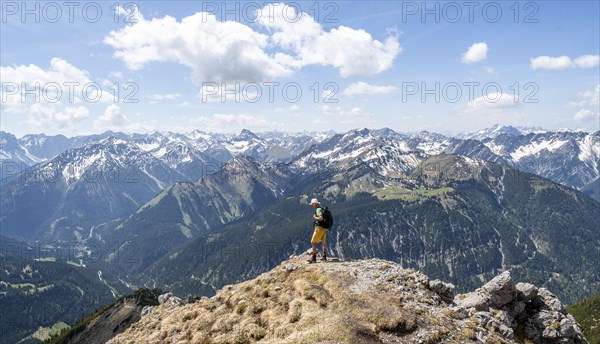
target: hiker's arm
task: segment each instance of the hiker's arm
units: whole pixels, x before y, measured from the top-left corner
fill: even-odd
[[[323,210],[320,208],[318,208],[313,216],[313,218],[317,221],[323,221]],[[320,212],[320,216],[319,214]]]

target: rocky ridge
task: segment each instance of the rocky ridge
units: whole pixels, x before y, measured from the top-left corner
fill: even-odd
[[[110,305],[81,320],[68,330],[46,342],[50,344],[101,344],[106,342],[116,335],[122,332],[138,321],[143,315],[142,311],[153,305],[159,305],[158,297],[161,291],[156,289],[140,289],[133,294],[129,296],[121,298]]]
[[[160,295],[159,306],[145,308],[142,312],[142,319],[111,340],[111,344],[139,343],[374,343],[586,343],[579,326],[557,298],[548,290],[524,283],[514,283],[508,270],[473,292],[455,296],[453,285],[437,280],[431,280],[425,275],[415,270],[402,268],[399,264],[379,259],[344,261],[337,259],[310,265],[306,263],[304,256],[295,256],[254,279],[225,287],[212,298],[203,297],[186,303],[171,294]]]

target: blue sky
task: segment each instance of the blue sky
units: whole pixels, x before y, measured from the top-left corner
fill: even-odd
[[[116,2],[25,2],[3,1],[1,11],[1,56],[2,102],[1,129],[15,134],[38,133],[74,135],[106,131],[144,132],[153,130],[234,132],[244,128],[259,131],[345,130],[361,127],[388,127],[400,131],[426,130],[444,132],[477,130],[496,123],[548,128],[582,128],[599,131],[599,90],[600,1],[491,2],[426,2],[397,1],[297,2],[292,3],[159,1]],[[231,91],[223,96],[223,88]]]

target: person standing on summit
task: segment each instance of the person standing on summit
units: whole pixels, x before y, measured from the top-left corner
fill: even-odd
[[[324,209],[320,205],[319,201],[314,197],[309,204],[315,209],[315,213],[313,215],[314,224],[315,228],[311,239],[312,249],[312,254],[311,259],[307,262],[311,264],[316,262],[317,250],[317,244],[320,243],[322,244],[322,260],[325,261],[327,260],[326,250],[326,229],[323,225],[324,217]]]

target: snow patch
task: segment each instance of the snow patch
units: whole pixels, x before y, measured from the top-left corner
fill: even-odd
[[[600,142],[595,142],[593,135],[587,135],[582,141],[578,142],[580,152],[578,156],[579,160],[584,161],[590,161],[594,163],[593,166],[600,158]]]
[[[546,150],[552,152],[558,149],[564,145],[568,141],[564,140],[550,141],[544,140],[539,142],[534,142],[528,145],[522,146],[510,154],[511,158],[515,161],[519,161],[524,157],[534,155],[538,155],[541,151]]]
[[[156,142],[151,142],[153,143],[138,143],[137,146],[142,150],[148,152],[157,149],[159,146],[160,148],[160,143]]]
[[[142,169],[142,172],[148,176],[148,177],[154,181],[161,190],[165,188],[165,184],[157,178],[151,174],[147,171],[145,165]]]

